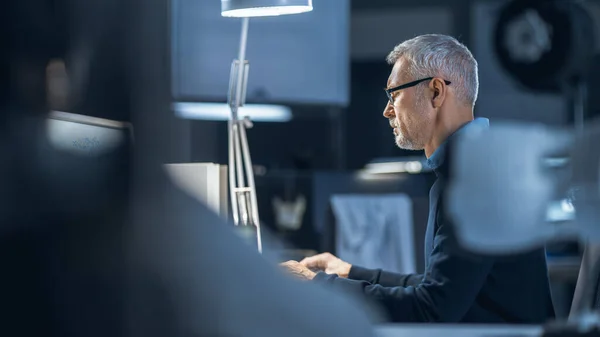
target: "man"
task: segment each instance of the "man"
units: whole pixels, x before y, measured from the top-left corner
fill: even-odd
[[[473,110],[478,91],[477,63],[468,49],[452,37],[441,35],[423,35],[404,42],[394,48],[386,59],[393,68],[385,90],[389,100],[383,114],[389,120],[394,132],[396,143],[401,149],[424,150],[427,161],[438,177],[430,192],[430,207],[425,242],[425,273],[421,275],[401,275],[380,270],[373,270],[351,265],[327,253],[308,258],[300,262],[288,261],[282,265],[298,277],[362,293],[383,306],[392,321],[402,322],[541,323],[554,316],[548,281],[544,249],[503,258],[475,256],[460,248],[452,230],[450,221],[443,213],[444,190],[448,176],[447,144],[454,134],[465,130],[488,127],[488,120],[483,118],[474,119]],[[315,273],[314,268],[324,272]]]

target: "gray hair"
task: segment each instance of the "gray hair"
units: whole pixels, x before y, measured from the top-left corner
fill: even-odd
[[[478,65],[472,54],[467,47],[451,36],[436,34],[428,34],[415,37],[396,46],[387,57],[387,62],[391,65],[395,64],[400,58],[404,58],[408,63],[407,73],[414,80],[429,77],[440,77],[451,82],[458,100],[473,106],[477,100],[479,83],[478,76]]]

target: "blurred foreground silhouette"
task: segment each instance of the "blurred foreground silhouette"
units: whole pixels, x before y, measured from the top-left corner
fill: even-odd
[[[2,46],[0,69],[0,153],[3,163],[0,167],[0,264],[2,272],[0,278],[0,336],[370,336],[371,328],[360,304],[309,284],[301,284],[285,276],[234,235],[230,225],[172,186],[161,169],[174,145],[170,106],[169,3],[162,0],[131,1],[111,0],[7,0],[0,5]],[[134,125],[134,140],[102,154],[84,156],[57,148],[49,139],[45,115],[52,109],[130,122]]]

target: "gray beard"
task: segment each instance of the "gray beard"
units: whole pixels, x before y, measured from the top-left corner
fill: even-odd
[[[407,139],[408,138],[403,137],[399,138],[400,137],[395,137],[395,142],[397,146],[401,149],[408,150],[422,150],[423,148],[424,147],[420,146],[414,142]]]

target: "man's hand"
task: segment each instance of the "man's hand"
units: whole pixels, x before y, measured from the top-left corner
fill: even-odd
[[[344,261],[329,253],[323,253],[314,256],[303,259],[300,263],[303,266],[312,270],[318,270],[323,271],[328,274],[336,274],[340,277],[347,278],[351,269],[352,265]]]
[[[298,262],[291,260],[280,264],[286,271],[302,280],[311,280],[315,277],[316,273],[312,271]]]

